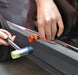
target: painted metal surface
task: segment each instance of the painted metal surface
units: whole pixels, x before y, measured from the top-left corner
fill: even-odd
[[[38,42],[46,46],[59,52],[77,61],[78,61],[78,52],[76,52],[70,49],[66,48],[63,46],[55,42],[55,44],[50,42],[51,43],[47,42],[43,42],[39,40],[35,40]],[[18,25],[11,22],[7,21],[8,26],[13,30],[18,32],[22,34],[27,37],[30,35],[37,36],[38,34],[38,33],[34,31],[24,27]],[[70,44],[70,46],[71,46],[71,45]],[[72,47],[73,47],[73,46],[72,45]],[[76,47],[75,46],[75,48],[76,48]]]

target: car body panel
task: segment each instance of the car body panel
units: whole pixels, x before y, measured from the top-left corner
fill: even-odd
[[[21,26],[8,21],[7,22],[8,26],[6,27],[9,27],[13,34],[13,31],[17,32],[20,36],[19,37],[20,38],[18,42],[17,42],[20,46],[24,47],[26,44],[26,46],[30,45],[34,47],[34,51],[32,55],[26,56],[33,61],[38,64],[42,67],[49,71],[50,72],[55,74],[55,75],[59,74],[57,75],[71,75],[75,74],[76,75],[78,72],[78,67],[77,69],[78,65],[78,62],[77,64],[78,60],[78,52],[73,51],[70,49],[66,48],[63,46],[57,43],[53,44],[55,43],[43,42],[39,40],[35,41],[32,43],[31,44],[28,40],[28,36],[32,34],[33,35],[38,35],[38,33],[36,32]],[[20,37],[21,35],[22,34],[22,37]],[[21,34],[19,34],[20,32]],[[18,39],[18,35],[17,38]]]

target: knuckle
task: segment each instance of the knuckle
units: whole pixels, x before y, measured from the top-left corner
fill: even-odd
[[[52,32],[52,36],[53,38],[56,34],[56,31],[54,32]]]
[[[62,18],[60,13],[58,13],[57,16],[57,18]]]
[[[52,31],[53,36],[56,32],[57,31]]]
[[[43,25],[43,22],[41,21],[37,21],[38,25],[41,26]]]
[[[48,35],[46,36],[50,38],[51,36],[51,34],[46,34]]]
[[[10,44],[6,43],[4,44],[7,46]]]
[[[53,37],[56,35],[53,33],[52,36]]]
[[[57,28],[54,33],[56,34],[57,32]]]
[[[45,41],[45,38],[44,37],[40,37],[42,41]]]
[[[47,34],[47,39],[50,40],[51,40],[51,34]]]
[[[4,40],[3,45],[8,46],[9,44],[9,43],[5,41]]]
[[[46,24],[47,22],[48,24],[51,20],[51,18],[47,17],[45,19]]]
[[[56,20],[56,16],[53,16],[52,19],[52,21],[55,21]]]
[[[61,22],[59,26],[60,29],[64,29],[64,26],[62,22]]]
[[[59,13],[58,18],[62,18],[60,14]]]
[[[47,40],[51,40],[51,37],[47,37]]]
[[[41,39],[46,39],[43,37],[41,37]]]
[[[11,36],[11,34],[12,33],[8,32],[9,36]]]
[[[64,26],[62,26],[64,25],[60,26],[60,29],[64,30]]]

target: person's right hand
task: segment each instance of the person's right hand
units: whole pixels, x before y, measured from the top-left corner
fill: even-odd
[[[3,45],[8,46],[10,44],[4,40],[8,38],[6,37],[10,37],[11,40],[14,41],[16,36],[12,36],[11,33],[10,33],[7,31],[3,29],[0,29],[0,45]]]
[[[54,40],[56,34],[56,32],[58,37],[62,34],[62,33],[64,29],[64,27],[61,15],[56,5],[53,0],[36,0],[37,8],[37,20],[39,33],[40,39],[43,41],[50,40]],[[58,25],[58,29],[59,28],[57,33],[57,25]]]

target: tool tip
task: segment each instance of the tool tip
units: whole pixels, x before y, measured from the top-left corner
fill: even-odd
[[[34,40],[34,36],[30,35],[28,38],[29,42],[33,42]]]

